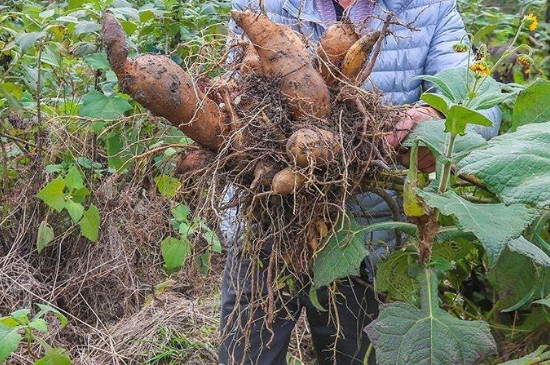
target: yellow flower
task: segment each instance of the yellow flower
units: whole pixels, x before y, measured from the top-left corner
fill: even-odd
[[[525,16],[523,20],[524,23],[527,28],[531,31],[535,31],[538,27],[539,25],[538,18],[535,14],[531,13],[530,14]]]
[[[474,72],[479,76],[489,76],[490,74],[490,69],[487,63],[483,60],[481,60],[476,62],[470,66],[470,69]]]

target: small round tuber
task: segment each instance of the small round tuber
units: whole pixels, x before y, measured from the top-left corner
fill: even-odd
[[[326,166],[341,150],[336,137],[332,132],[319,129],[312,129],[304,128],[293,133],[287,141],[286,149],[289,157],[295,161],[298,166],[304,167],[312,163],[318,167]]]
[[[305,184],[307,177],[303,174],[299,172],[295,171],[290,168],[285,168],[277,173],[273,178],[272,183],[272,193],[279,195],[287,195],[292,194],[300,190]]]

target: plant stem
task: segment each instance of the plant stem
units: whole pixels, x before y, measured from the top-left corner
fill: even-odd
[[[444,164],[442,175],[439,186],[439,192],[444,194],[447,189],[450,178],[451,170],[451,159],[457,135],[455,134],[451,134],[450,139],[447,145],[444,153],[446,158],[446,162]]]

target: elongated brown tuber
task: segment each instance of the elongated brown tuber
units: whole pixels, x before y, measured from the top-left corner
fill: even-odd
[[[264,76],[281,77],[281,91],[286,97],[292,117],[298,119],[310,116],[321,118],[328,116],[330,112],[330,102],[328,88],[320,74],[316,71],[312,64],[305,46],[301,39],[293,30],[286,26],[277,24],[264,15],[247,10],[243,12],[232,10],[231,15],[234,20],[243,30],[254,45],[260,59]]]
[[[190,147],[180,158],[176,164],[175,172],[178,174],[183,174],[188,172],[192,172],[200,170],[204,168],[215,159],[216,156],[214,152],[211,151],[198,146],[194,147]]]
[[[307,177],[303,174],[299,172],[295,171],[290,168],[285,168],[279,172],[273,177],[272,184],[272,193],[279,195],[287,195],[292,194],[300,190],[305,184]]]
[[[355,31],[353,25],[346,23],[335,23],[326,30],[321,39],[317,50],[317,54],[319,58],[320,66],[320,72],[327,85],[331,85],[336,81],[336,77],[341,77],[341,67],[347,52],[357,41],[359,37]]]
[[[364,35],[356,42],[351,46],[345,56],[342,66],[342,74],[350,80],[354,80],[359,74],[365,65],[368,58],[368,56],[376,42],[380,36],[381,31],[374,31]]]
[[[295,161],[297,165],[303,167],[308,166],[310,162],[318,167],[324,167],[338,155],[341,150],[336,137],[332,132],[319,129],[312,129],[304,128],[293,133],[287,142],[286,148],[288,156]]]
[[[204,146],[213,150],[217,150],[223,140],[223,135],[226,131],[226,117],[215,102],[209,99],[198,89],[190,76],[168,57],[159,55],[143,55],[133,59],[127,59],[128,54],[124,32],[120,24],[112,14],[106,13],[103,18],[103,40],[109,61],[119,80],[121,90],[131,96],[154,114],[165,118],[180,129],[191,139]]]

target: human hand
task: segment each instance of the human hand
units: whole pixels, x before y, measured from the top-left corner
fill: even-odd
[[[403,142],[418,123],[429,120],[442,117],[438,111],[430,107],[420,107],[416,108],[410,109],[406,112],[406,117],[396,124],[396,132],[386,138],[387,143],[393,147],[397,148]],[[426,147],[420,147],[418,153],[418,164],[417,166],[420,171],[431,173],[435,170],[435,158]],[[398,157],[399,162],[404,165],[408,165],[410,161],[410,151],[408,150],[399,154]]]

